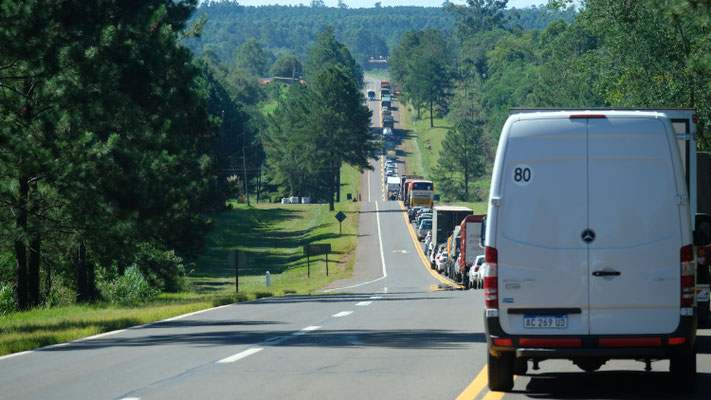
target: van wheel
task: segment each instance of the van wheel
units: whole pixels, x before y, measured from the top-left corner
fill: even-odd
[[[527,372],[528,366],[527,359],[521,358],[515,358],[514,360],[513,373],[516,375],[525,375]]]
[[[679,387],[682,392],[691,393],[695,391],[697,366],[696,355],[696,349],[671,357],[670,362],[670,373],[675,386]]]
[[[509,352],[503,352],[497,357],[493,356],[489,351],[488,356],[488,385],[491,391],[509,392],[513,387],[513,378],[514,360],[513,353]]]

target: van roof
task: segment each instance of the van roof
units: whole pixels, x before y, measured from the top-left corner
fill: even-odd
[[[575,109],[565,110],[531,109],[525,109],[515,110],[511,109],[510,114],[514,120],[549,119],[571,118],[573,116],[578,116],[583,118],[587,117],[614,118],[637,118],[641,117],[654,118],[667,118],[667,115],[659,110],[619,110],[601,109],[595,110],[589,109],[573,110]]]

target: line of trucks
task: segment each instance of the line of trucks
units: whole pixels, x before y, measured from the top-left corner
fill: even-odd
[[[438,248],[442,245],[442,252],[446,252],[448,256],[447,260],[440,271],[453,281],[463,285],[467,288],[476,287],[469,272],[474,265],[477,257],[484,255],[484,249],[481,239],[482,224],[487,216],[483,215],[474,215],[472,210],[466,207],[452,206],[434,206],[432,209],[430,239],[425,250],[426,254],[430,255],[431,265],[435,268],[435,263],[432,257],[433,252],[437,252]]]

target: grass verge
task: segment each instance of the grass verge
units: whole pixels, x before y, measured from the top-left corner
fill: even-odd
[[[106,304],[82,305],[33,310],[0,316],[0,355],[22,351],[73,340],[114,330],[147,323],[220,305],[288,294],[309,294],[324,287],[333,280],[352,277],[357,241],[360,203],[346,201],[343,194],[344,201],[335,205],[336,211],[330,212],[327,204],[293,205],[269,204],[250,207],[239,203],[219,217],[216,229],[207,237],[208,245],[206,251],[194,264],[189,265],[191,291],[177,294],[162,294],[148,304],[132,306],[119,306]],[[239,273],[239,292],[235,292],[235,271],[227,266],[227,254],[234,249],[242,249],[247,255],[247,265]],[[332,252],[328,257],[329,277],[325,276],[326,268],[325,255],[311,257],[309,263],[303,254],[302,245],[315,242],[331,244]],[[359,189],[359,171],[346,166],[342,172],[343,193],[357,193]],[[334,215],[341,210],[348,216],[342,224],[342,235]],[[266,287],[265,271],[271,272],[271,287]]]

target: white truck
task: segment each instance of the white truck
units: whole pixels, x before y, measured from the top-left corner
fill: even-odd
[[[397,176],[388,176],[386,182],[387,198],[390,200],[396,200],[400,191],[401,183],[401,178]]]

